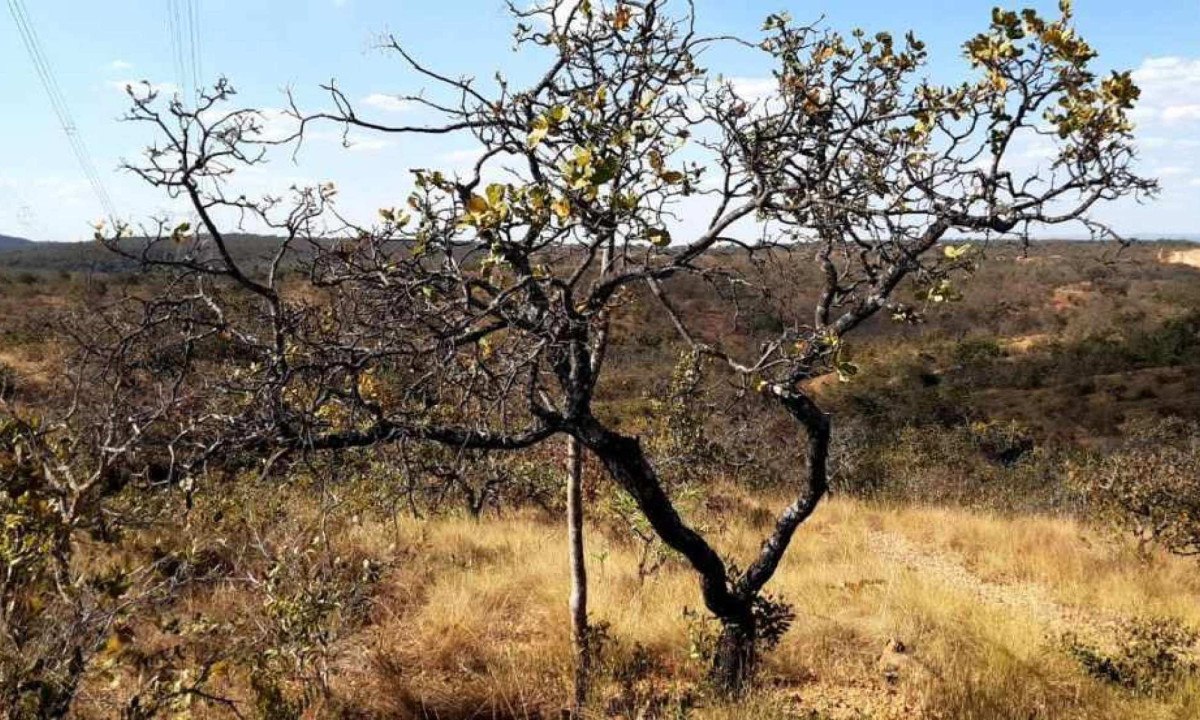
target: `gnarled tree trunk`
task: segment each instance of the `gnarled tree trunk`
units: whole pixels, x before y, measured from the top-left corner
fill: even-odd
[[[717,687],[727,694],[737,694],[744,686],[755,668],[760,630],[754,612],[755,602],[764,586],[774,574],[798,526],[810,516],[827,490],[827,460],[831,420],[806,396],[775,387],[773,394],[806,431],[808,438],[808,472],[804,486],[794,502],[781,514],[772,533],[764,542],[755,561],[741,577],[731,577],[723,560],[704,538],[682,520],[663,488],[638,439],[625,436],[609,429],[592,417],[582,419],[574,429],[575,436],[599,458],[615,481],[631,495],[659,537],[670,547],[685,557],[700,577],[701,589],[706,606],[721,623],[722,629],[714,655],[711,676]]]
[[[751,601],[746,605],[744,617],[737,619],[722,619],[722,628],[715,647],[710,672],[710,679],[719,690],[727,695],[735,695],[743,689],[753,673],[756,662],[759,640]]]

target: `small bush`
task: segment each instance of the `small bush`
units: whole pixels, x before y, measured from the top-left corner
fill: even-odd
[[[1182,680],[1196,673],[1197,667],[1194,646],[1200,634],[1174,619],[1152,618],[1124,621],[1117,629],[1116,646],[1112,649],[1101,649],[1074,636],[1065,638],[1067,652],[1075,658],[1089,675],[1099,680],[1119,686],[1141,695],[1161,695],[1170,691]]]
[[[957,362],[964,365],[983,363],[1002,357],[1004,354],[1003,350],[995,339],[990,337],[971,338],[961,341],[954,349],[954,357]]]
[[[1070,468],[1071,481],[1082,490],[1096,515],[1109,524],[1133,533],[1143,546],[1153,542],[1176,554],[1189,555],[1200,554],[1200,426],[1173,418],[1132,422],[1125,426],[1126,435],[1120,446],[1111,453],[1093,456]]]

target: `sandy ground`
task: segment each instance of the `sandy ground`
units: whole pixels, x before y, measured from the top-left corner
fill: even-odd
[[[1165,263],[1186,265],[1200,269],[1200,249],[1189,249],[1164,253],[1160,255],[1160,260]]]

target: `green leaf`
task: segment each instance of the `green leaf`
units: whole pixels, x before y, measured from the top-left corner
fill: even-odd
[[[605,159],[603,163],[596,167],[591,179],[592,183],[596,185],[600,185],[611,181],[616,175],[619,169],[619,161],[615,156]]]

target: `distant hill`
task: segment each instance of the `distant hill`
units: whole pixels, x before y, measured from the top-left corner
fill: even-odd
[[[0,252],[8,250],[23,248],[33,245],[33,241],[23,238],[0,234]]]
[[[96,242],[30,242],[12,238],[16,243],[9,246],[0,241],[0,270],[40,272],[86,272],[119,273],[138,269],[139,263],[113,252]],[[280,238],[249,235],[233,235],[228,238],[230,253],[251,270],[264,265],[278,247]],[[132,238],[126,241],[131,252],[140,252],[146,240],[138,238]],[[177,250],[172,245],[153,254]]]

